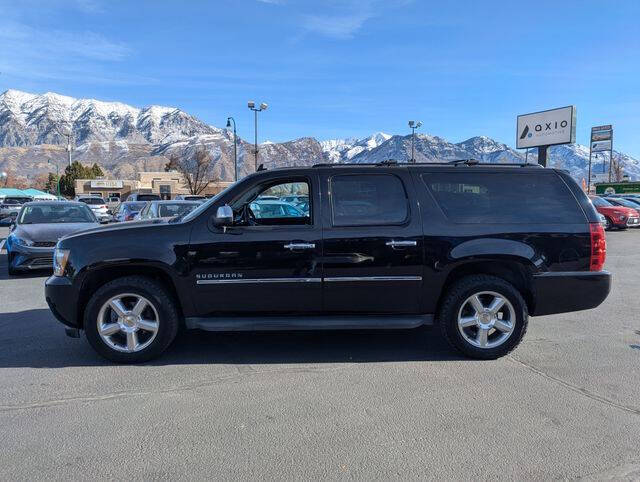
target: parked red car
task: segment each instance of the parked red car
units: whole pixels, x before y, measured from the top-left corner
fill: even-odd
[[[638,227],[640,224],[640,213],[634,209],[622,206],[615,206],[609,202],[607,200],[597,196],[589,196],[592,203],[598,212],[604,215],[607,221],[605,228],[607,229],[616,228],[625,229],[629,227]]]

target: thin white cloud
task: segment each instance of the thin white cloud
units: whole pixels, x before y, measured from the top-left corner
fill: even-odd
[[[407,5],[414,0],[358,0],[334,1],[327,0],[323,5],[324,12],[301,15],[303,29],[309,33],[313,33],[340,40],[351,39],[360,31],[368,20],[383,15],[387,9]]]
[[[112,41],[97,33],[89,31],[81,32],[76,32],[57,30],[48,31],[33,28],[21,23],[13,22],[0,23],[0,42],[3,46],[4,54],[0,53],[0,57],[11,56],[42,58],[44,56],[52,58],[60,57],[62,59],[71,57],[76,59],[81,58],[108,61],[120,61],[130,55],[131,49],[122,43]]]
[[[363,11],[350,14],[342,15],[307,15],[303,17],[303,26],[307,31],[317,33],[331,38],[340,39],[348,39],[353,38],[356,32],[361,29],[365,22],[374,16],[370,11]]]
[[[100,13],[105,10],[103,4],[98,0],[75,0],[75,4],[80,11],[91,14]]]

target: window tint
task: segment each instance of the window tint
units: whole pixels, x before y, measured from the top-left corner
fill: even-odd
[[[160,200],[160,196],[155,194],[138,194],[137,196],[137,200],[140,201],[147,201]]]
[[[79,201],[83,202],[90,205],[101,205],[105,203],[103,199],[98,197],[88,197],[86,198],[80,198]]]
[[[176,204],[162,204],[157,207],[158,211],[159,217],[171,217],[179,215],[185,214],[193,210],[199,205],[196,204],[178,203]]]
[[[251,197],[255,199],[248,205],[255,218],[256,224],[261,225],[306,225],[311,224],[310,214],[309,210],[304,211],[299,209],[292,204],[284,201],[285,199],[300,196],[308,197],[309,191],[309,186],[307,182],[300,181],[296,182],[287,182],[266,186],[255,191]]]
[[[331,177],[331,197],[334,226],[377,225],[398,224],[404,222],[408,217],[408,204],[405,190],[401,181],[398,177],[388,174],[368,174],[363,175],[339,175]]]
[[[421,176],[447,217],[454,222],[459,223],[528,224],[552,224],[581,223],[585,222],[585,216],[574,197],[562,180],[552,173],[537,174],[523,173],[492,173],[474,172],[470,168],[470,172],[454,173],[429,173]]]

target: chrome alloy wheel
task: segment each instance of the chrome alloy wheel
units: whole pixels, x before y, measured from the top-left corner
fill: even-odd
[[[501,294],[489,291],[483,291],[472,295],[463,303],[458,313],[457,327],[460,333],[465,340],[473,346],[485,349],[493,348],[502,345],[512,334],[515,326],[516,318],[515,311],[511,303]]]
[[[98,314],[97,321],[98,334],[107,346],[120,352],[131,353],[141,351],[150,345],[157,335],[159,326],[159,318],[157,310],[149,300],[137,294],[124,293],[113,297],[103,304]]]

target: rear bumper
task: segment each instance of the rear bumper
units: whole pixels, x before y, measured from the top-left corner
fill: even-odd
[[[610,291],[611,281],[611,274],[606,271],[598,272],[551,272],[533,276],[534,308],[530,314],[534,316],[538,316],[584,310],[597,307],[606,299]]]
[[[77,319],[77,293],[69,279],[65,277],[50,276],[45,283],[45,297],[50,309],[56,318],[62,323],[70,327],[79,328],[80,324]]]

